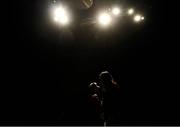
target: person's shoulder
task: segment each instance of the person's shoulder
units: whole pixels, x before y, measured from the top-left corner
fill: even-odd
[[[93,83],[90,83],[89,87],[96,86],[97,86],[97,83],[95,82],[91,82]]]

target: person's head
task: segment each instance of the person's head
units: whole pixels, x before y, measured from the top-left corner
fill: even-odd
[[[94,82],[90,84],[89,87],[89,92],[92,96],[92,94],[97,94],[99,90],[100,87],[98,86],[96,82]]]
[[[104,71],[100,73],[99,78],[101,82],[106,83],[107,81],[107,83],[112,81],[113,79],[111,74],[107,71]]]
[[[100,73],[99,78],[100,81],[103,86],[103,87],[108,88],[113,86],[111,85],[116,85],[116,83],[113,78],[111,74],[107,71],[104,71]]]

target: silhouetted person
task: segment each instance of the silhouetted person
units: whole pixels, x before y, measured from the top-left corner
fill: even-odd
[[[120,110],[119,103],[120,95],[119,86],[114,80],[112,76],[108,71],[103,71],[105,72],[101,72],[99,76],[100,84],[101,88],[102,86],[103,100],[103,104],[104,116],[104,120],[105,124],[110,125],[117,125],[119,121],[119,108]]]
[[[89,118],[90,124],[95,125],[103,125],[104,120],[103,119],[102,112],[103,114],[102,101],[102,94],[100,86],[98,86],[96,82],[94,82],[90,84],[88,88],[89,94],[88,93],[89,106],[90,106],[89,110],[90,120]]]

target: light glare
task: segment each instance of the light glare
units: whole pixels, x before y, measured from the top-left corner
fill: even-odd
[[[142,15],[141,20],[144,20],[144,17]]]
[[[98,20],[100,25],[106,26],[110,24],[111,20],[111,16],[107,13],[103,13],[99,15]]]
[[[134,18],[135,23],[136,22],[140,22],[141,20],[141,16],[139,15],[135,15]]]
[[[131,15],[134,13],[134,8],[133,10],[132,8],[128,10],[128,14]]]
[[[57,22],[59,21],[58,17],[54,17],[54,21]]]
[[[119,15],[121,11],[120,10],[119,8],[113,8],[112,10],[112,14],[115,15]]]
[[[62,25],[67,25],[69,21],[69,18],[66,10],[61,6],[57,8],[54,10],[54,21],[57,22],[58,22]]]

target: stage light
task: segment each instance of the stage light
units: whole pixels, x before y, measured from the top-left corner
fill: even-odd
[[[54,21],[61,24],[62,25],[67,25],[69,22],[69,16],[67,10],[61,6],[60,6],[54,9]]]
[[[107,13],[101,13],[98,18],[98,21],[101,26],[106,26],[110,25],[111,21],[112,21],[111,16]]]
[[[142,16],[141,19],[142,20],[146,19]]]
[[[121,12],[120,8],[115,7],[115,8],[112,9],[112,14],[117,16],[117,14],[118,16]]]
[[[141,20],[141,15],[135,15],[134,18],[135,23],[136,22],[140,22]]]
[[[134,8],[133,10],[132,8],[128,10],[128,14],[130,15],[134,14]]]

